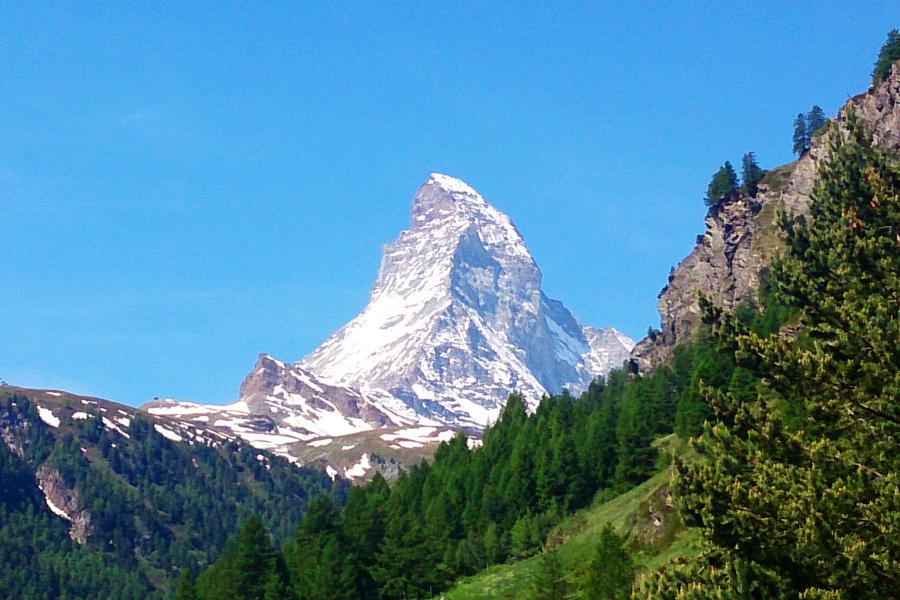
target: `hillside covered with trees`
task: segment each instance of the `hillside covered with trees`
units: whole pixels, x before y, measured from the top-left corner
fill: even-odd
[[[563,518],[591,504],[609,499],[643,482],[667,460],[655,447],[654,440],[675,430],[685,437],[700,431],[711,410],[703,399],[703,386],[712,385],[746,395],[758,382],[711,338],[705,337],[678,349],[672,364],[638,379],[620,371],[594,385],[577,399],[565,393],[545,398],[533,414],[528,414],[521,398],[512,394],[498,422],[485,432],[482,446],[471,448],[463,435],[439,447],[431,463],[422,462],[390,487],[380,476],[370,484],[352,489],[343,509],[326,497],[315,501],[291,540],[280,549],[273,548],[259,519],[250,520],[215,565],[197,577],[186,572],[179,598],[230,599],[247,573],[245,564],[257,565],[256,576],[244,598],[282,597],[315,600],[329,598],[426,598],[450,587],[455,580],[494,565],[538,555],[547,544],[548,535]],[[794,314],[773,303],[764,314],[748,306],[740,312],[740,322],[761,335],[769,335]],[[278,589],[283,596],[266,596],[265,589]]]
[[[0,587],[9,598],[79,598],[83,597],[132,598],[164,597],[182,567],[201,568],[215,560],[240,521],[253,514],[264,520],[276,540],[286,539],[300,520],[310,499],[325,494],[341,502],[349,485],[345,482],[333,483],[324,473],[295,467],[282,458],[258,451],[246,444],[227,441],[213,445],[177,443],[165,438],[146,417],[109,419],[105,414],[118,414],[113,403],[102,405],[91,399],[79,404],[84,418],[49,425],[45,400],[39,405],[20,390],[0,395],[0,467],[4,487],[0,491]],[[47,506],[55,498],[56,515]]]

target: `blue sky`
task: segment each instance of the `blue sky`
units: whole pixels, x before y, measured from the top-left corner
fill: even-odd
[[[703,196],[710,176],[722,162],[754,150],[764,168],[789,161],[792,117],[818,102],[830,116],[849,96],[865,90],[878,49],[899,15],[897,2],[795,3],[772,3],[526,3],[250,3],[5,3],[0,6],[0,206],[3,238],[0,260],[0,378],[17,385],[62,388],[136,404],[156,395],[210,402],[230,402],[259,351],[298,360],[364,307],[382,247],[408,225],[411,196],[431,170],[464,178],[516,222],[543,272],[544,288],[588,324],[614,326],[637,338],[659,322],[654,302],[670,268],[686,255],[703,229]]]

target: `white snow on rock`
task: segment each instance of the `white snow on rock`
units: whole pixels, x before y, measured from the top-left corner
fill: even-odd
[[[437,439],[442,442],[448,442],[453,440],[457,433],[451,430],[446,430],[441,432],[437,435]]]
[[[81,411],[76,411],[70,416],[74,420],[86,420],[90,418],[90,416],[88,413]]]
[[[401,440],[397,442],[397,445],[403,448],[411,449],[420,448],[424,447],[424,444],[419,442],[408,440]]]
[[[102,421],[105,427],[108,429],[115,431],[121,435],[126,438],[130,438],[130,435],[122,429],[114,422],[107,417],[103,416]]]
[[[287,456],[293,443],[325,448],[325,440],[387,428],[381,440],[391,446],[431,445],[452,439],[457,430],[476,432],[496,421],[511,391],[521,393],[532,410],[543,395],[567,389],[576,395],[594,379],[623,364],[634,342],[613,329],[596,329],[582,325],[562,303],[546,296],[541,289],[542,275],[511,218],[492,206],[468,183],[444,174],[432,173],[416,193],[412,203],[410,228],[384,247],[380,267],[365,309],[310,354],[294,365],[262,353],[241,385],[237,402],[222,406],[158,399],[142,407],[148,413],[195,424],[204,419],[205,427],[226,439],[242,438],[254,446]]]
[[[331,478],[332,482],[338,474],[338,471],[335,469],[330,465],[326,465],[325,468],[326,474]]]
[[[39,418],[48,425],[54,428],[58,428],[60,424],[60,419],[54,415],[54,413],[50,409],[43,407],[39,406],[37,407]]]
[[[62,393],[53,391],[47,391],[46,394],[52,396],[57,397],[61,397],[62,395]]]
[[[73,519],[61,508],[55,505],[49,497],[45,493],[45,501],[50,510],[56,515],[61,517],[71,522]]]
[[[396,432],[392,433],[381,434],[379,437],[383,440],[388,441],[393,441],[401,439],[408,439],[417,440],[426,439],[424,440],[432,439],[432,434],[438,429],[435,427],[420,427],[418,428],[412,428],[397,430]]]
[[[397,399],[385,393],[363,394],[356,390],[315,376],[298,367],[261,354],[254,369],[241,386],[240,401],[222,406],[204,405],[172,400],[156,400],[142,407],[147,413],[164,416],[197,426],[197,422],[206,422],[209,429],[230,438],[242,438],[254,446],[288,456],[292,444],[306,442],[313,447],[329,443],[334,437],[360,433],[382,427],[414,424],[421,421],[414,411]]]
[[[393,442],[401,440],[406,440],[416,442],[423,444],[444,442],[452,440],[455,436],[456,432],[452,430],[444,430],[440,431],[435,427],[418,427],[398,430],[392,433],[386,433],[379,436],[383,441]]]
[[[316,448],[330,445],[334,440],[330,438],[323,438],[325,439],[320,439],[308,442],[307,441],[307,446],[312,447],[316,447]]]
[[[582,326],[562,304],[545,296],[541,290],[541,274],[513,222],[464,181],[434,172],[416,193],[412,207],[411,228],[384,248],[380,269],[365,309],[297,365],[320,376],[364,391],[383,390],[400,399],[420,415],[450,425],[480,429],[495,421],[510,392],[519,391],[533,408],[542,395],[567,388],[575,394],[586,388],[592,379],[622,365],[628,353],[629,339]]]
[[[351,479],[363,477],[367,471],[372,467],[367,453],[363,453],[359,462],[344,471],[344,478]]]
[[[155,401],[148,407],[144,408],[147,412],[153,415],[159,415],[163,416],[170,415],[182,416],[187,415],[216,413],[216,409],[225,407],[216,407],[181,401],[166,399],[165,400]]]
[[[170,441],[179,442],[183,441],[183,438],[177,433],[163,426],[158,424],[154,424],[154,429],[161,435]]]

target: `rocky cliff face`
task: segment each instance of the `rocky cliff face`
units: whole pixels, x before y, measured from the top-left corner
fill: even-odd
[[[285,363],[265,354],[260,354],[252,371],[243,380],[238,401],[226,406],[207,405],[169,400],[158,400],[145,404],[142,409],[153,415],[175,419],[195,427],[211,428],[232,437],[241,437],[257,447],[290,457],[293,445],[330,436],[344,436],[366,432],[376,429],[436,423],[425,421],[410,408],[392,396],[382,393],[365,394],[353,388],[322,379],[295,365]]]
[[[249,414],[268,417],[280,427],[290,427],[299,434],[312,436],[349,434],[374,428],[413,424],[417,422],[417,415],[401,403],[393,399],[362,394],[357,390],[321,379],[296,365],[287,364],[262,353],[251,373],[245,379],[240,388],[240,404]]]
[[[91,532],[91,515],[89,511],[82,508],[78,492],[70,488],[65,482],[58,471],[43,465],[35,472],[39,488],[44,495],[47,506],[54,514],[70,522],[69,533],[73,540],[81,544],[85,543]]]
[[[698,237],[695,249],[674,269],[659,296],[658,307],[661,319],[661,330],[638,343],[632,352],[632,369],[648,371],[667,359],[676,344],[689,339],[701,319],[698,298],[702,294],[729,310],[754,297],[760,282],[760,275],[782,243],[775,221],[776,208],[782,207],[789,212],[800,214],[806,212],[819,160],[827,153],[827,134],[813,138],[812,148],[797,161],[780,167],[770,172],[763,181],[755,198],[737,194],[710,208],[706,218],[706,232]],[[869,126],[876,142],[895,154],[900,151],[900,62],[893,67],[891,75],[877,87],[850,100],[837,117],[842,121],[849,105],[855,106],[860,116]]]

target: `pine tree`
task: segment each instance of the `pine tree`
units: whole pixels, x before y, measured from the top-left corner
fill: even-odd
[[[709,185],[706,196],[704,200],[707,206],[714,206],[723,199],[734,193],[737,189],[737,175],[733,167],[729,161],[726,161],[723,166],[719,168],[713,176]]]
[[[900,60],[900,33],[897,29],[893,29],[888,34],[886,42],[882,45],[872,73],[872,87],[874,88],[888,77],[892,66],[897,60]]]
[[[900,431],[900,214],[900,174],[866,133],[854,110],[849,110],[845,130],[833,123],[828,134],[829,148],[812,191],[808,217],[782,217],[788,247],[772,267],[772,280],[778,298],[801,313],[800,326],[768,337],[751,332],[732,316],[706,305],[716,336],[737,358],[741,367],[755,373],[763,382],[751,393],[741,385],[743,399],[727,389],[712,390],[708,396],[717,420],[694,443],[700,459],[679,466],[676,489],[685,522],[699,528],[706,551],[696,561],[675,566],[642,584],[642,598],[676,598],[691,590],[691,598],[787,597],[876,599],[895,596],[900,586],[900,453],[896,444]]]
[[[568,583],[565,579],[563,567],[556,551],[547,549],[540,554],[530,588],[529,598],[536,600],[564,600],[569,597]]]
[[[742,188],[745,193],[751,196],[755,196],[758,190],[758,186],[764,175],[765,171],[759,167],[754,152],[748,152],[742,156]]]
[[[311,502],[307,513],[300,525],[293,541],[283,551],[292,583],[298,597],[304,600],[344,599],[349,600],[357,597],[357,585],[361,577],[356,556],[343,536],[338,508],[328,496],[320,496]]]
[[[519,559],[526,558],[534,554],[541,542],[539,534],[536,528],[535,519],[530,513],[526,513],[517,520],[512,528],[510,533],[511,549],[513,556]]]
[[[173,596],[173,600],[199,600],[196,578],[193,572],[189,569],[185,569],[181,573],[175,592]]]
[[[238,585],[238,572],[236,567],[237,547],[237,541],[235,537],[230,537],[226,543],[219,558],[207,569],[197,577],[197,587],[200,597],[204,600],[232,600]]]
[[[646,386],[631,385],[629,388],[617,422],[617,436],[618,442],[616,455],[618,459],[615,471],[614,483],[623,490],[643,482],[654,469],[656,457],[656,449],[651,446],[654,430],[648,418],[647,404],[644,396]]]
[[[348,540],[350,550],[360,561],[357,586],[360,598],[364,600],[377,598],[377,586],[369,571],[371,565],[384,538],[386,523],[386,505],[391,492],[387,483],[380,473],[376,473],[369,485],[353,487],[343,511],[341,521],[344,538]]]
[[[806,116],[799,112],[794,121],[793,140],[793,152],[799,156],[808,150],[809,150],[811,137],[808,129]]]
[[[616,533],[611,524],[607,523],[601,532],[585,581],[584,595],[587,600],[624,600],[630,597],[632,584],[635,574],[635,569],[632,558],[624,546],[624,539]]]
[[[807,122],[806,126],[806,130],[810,139],[818,132],[827,125],[828,121],[822,108],[818,105],[814,105],[807,114],[806,118]]]
[[[273,559],[271,568],[264,587],[263,594],[264,600],[292,600],[296,597],[289,583],[289,574],[283,556],[277,553]]]
[[[381,598],[405,599],[431,596],[434,590],[429,577],[433,568],[427,548],[427,542],[419,525],[409,513],[398,514],[389,521],[385,537],[373,568],[373,574],[380,587]]]
[[[234,598],[244,600],[264,600],[265,587],[269,577],[274,557],[274,553],[271,547],[268,534],[261,520],[255,516],[251,516],[244,523],[238,535],[234,568],[237,578]]]

